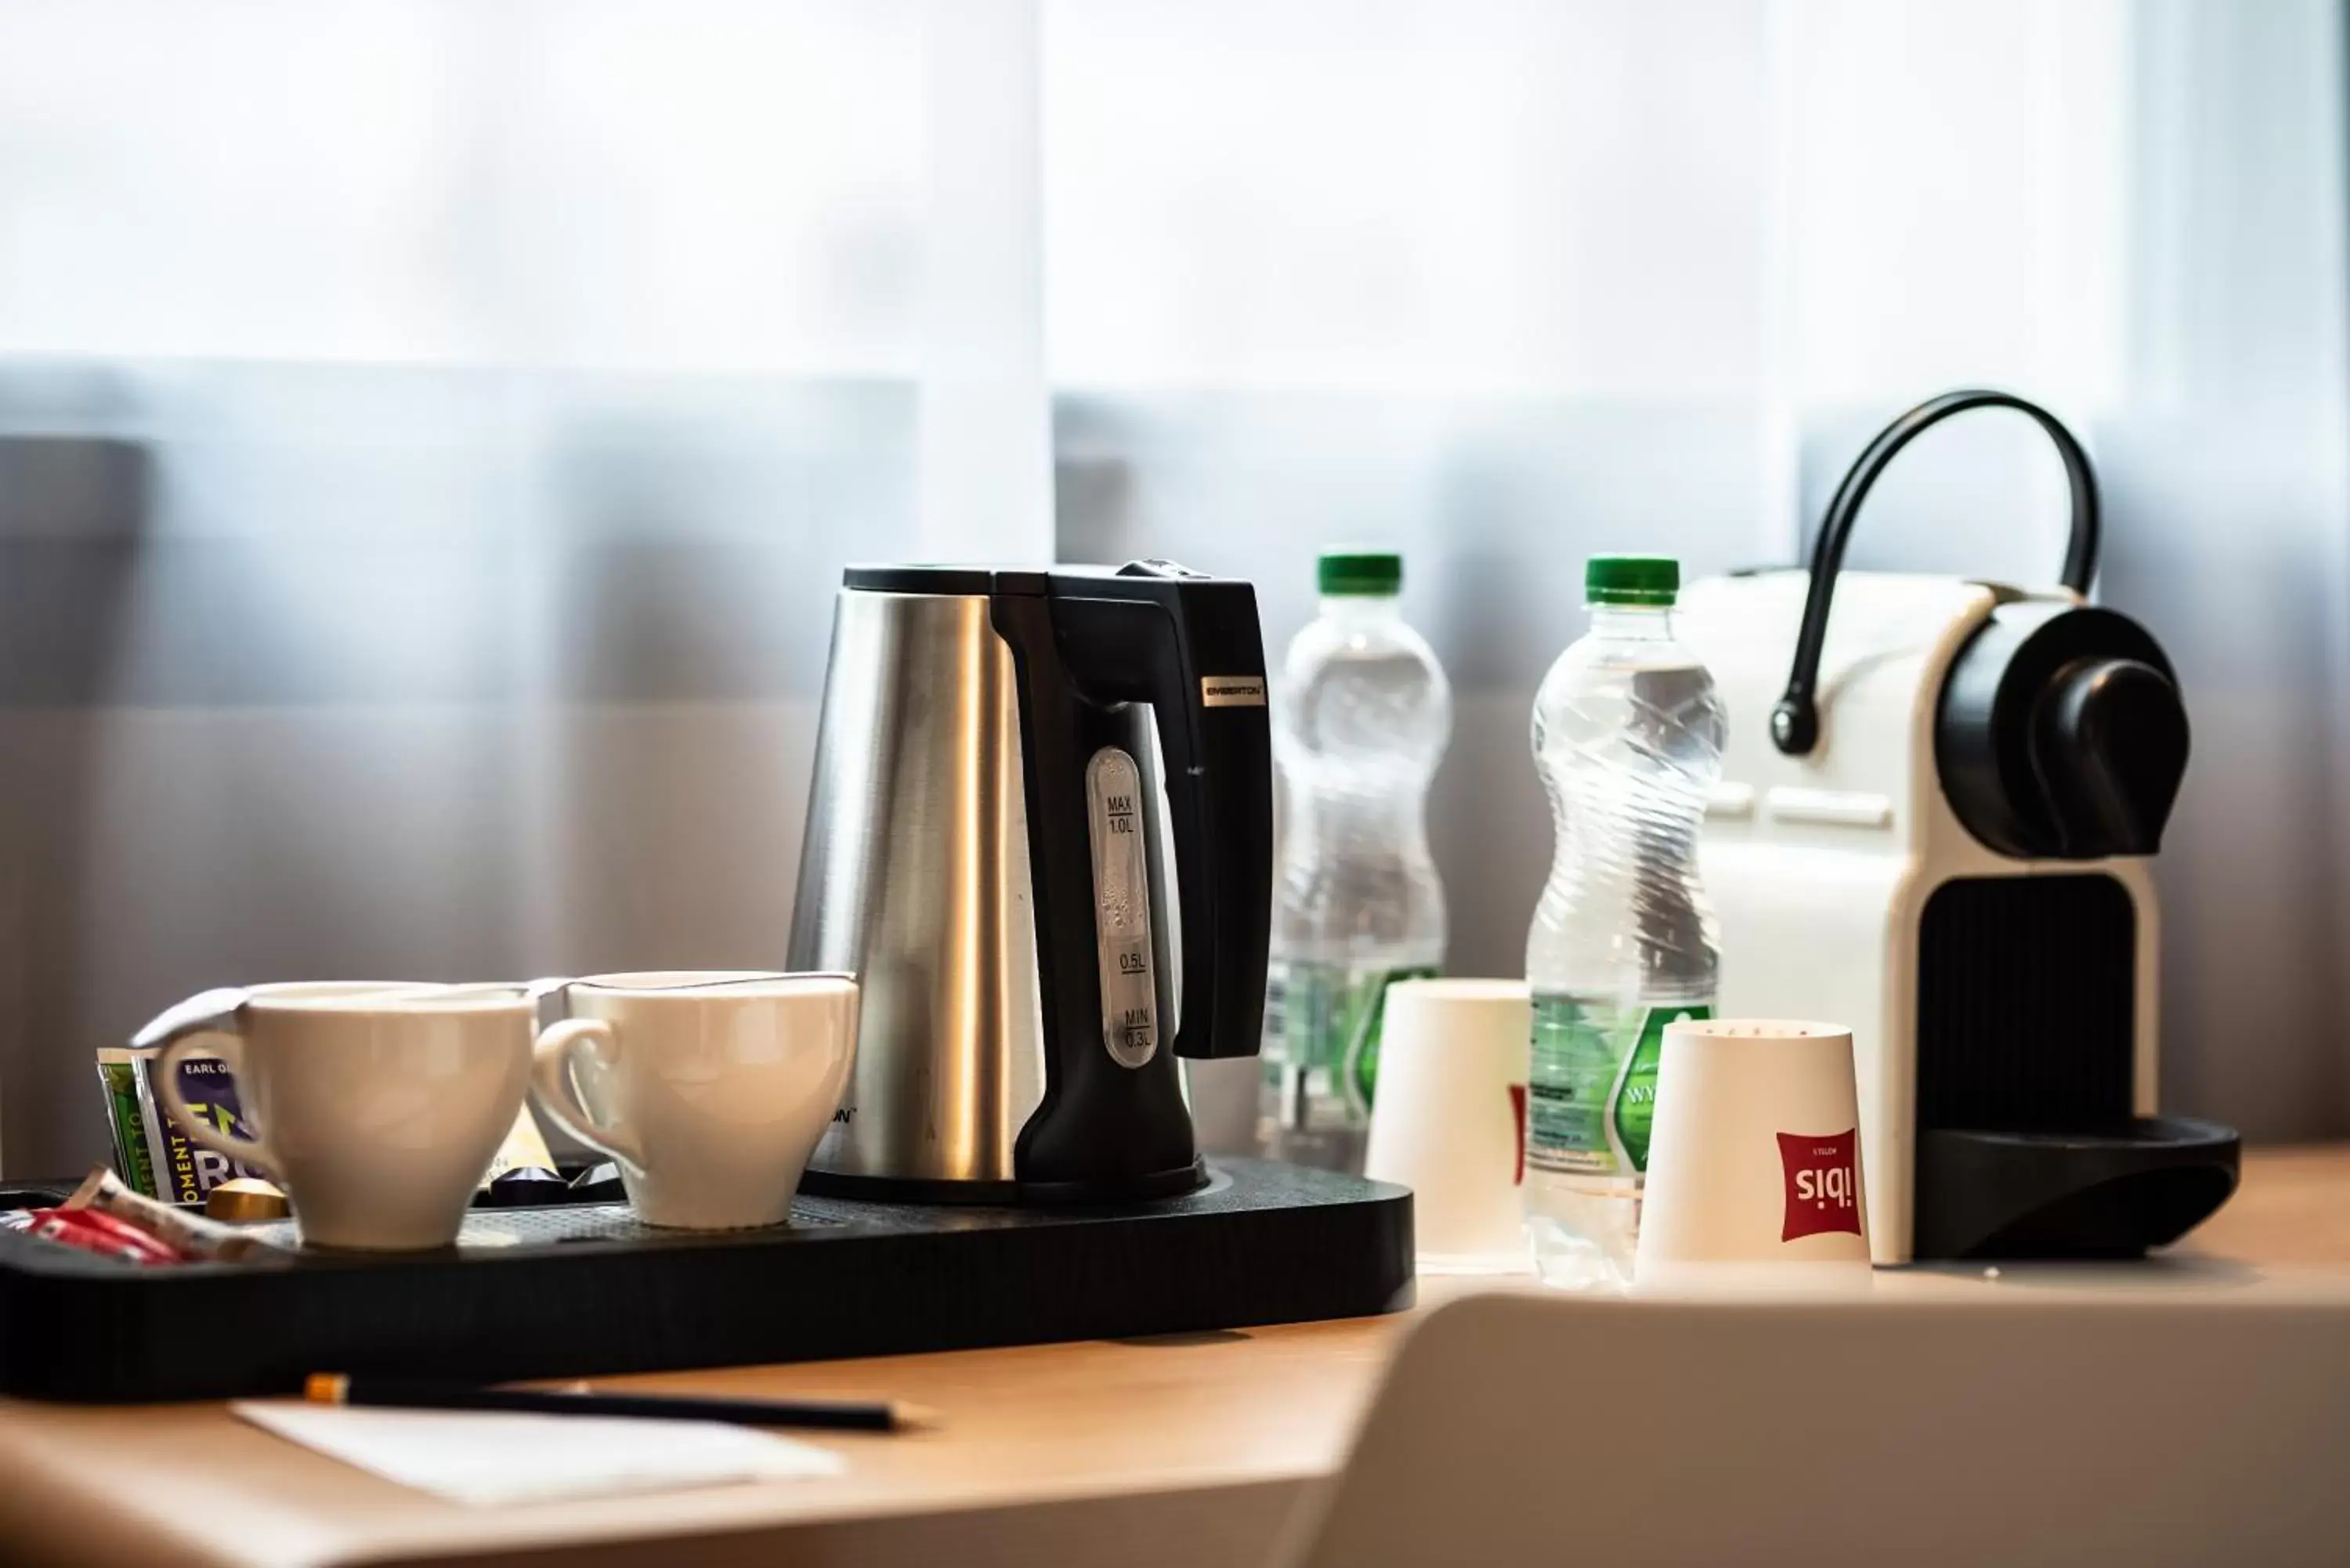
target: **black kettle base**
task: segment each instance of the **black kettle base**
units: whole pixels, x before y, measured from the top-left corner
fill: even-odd
[[[1045,1206],[1123,1203],[1180,1197],[1198,1192],[1210,1183],[1205,1159],[1196,1159],[1189,1166],[1112,1182],[958,1181],[890,1178],[807,1170],[799,1189],[810,1195],[868,1202],[941,1206]]]

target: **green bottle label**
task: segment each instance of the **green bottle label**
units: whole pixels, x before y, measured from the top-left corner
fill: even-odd
[[[1292,1107],[1284,1122],[1294,1127],[1330,1116],[1352,1126],[1365,1122],[1375,1096],[1387,986],[1397,981],[1435,976],[1435,966],[1391,968],[1306,961],[1275,962],[1269,975],[1263,1054],[1268,1084],[1279,1090],[1283,1103]]]
[[[1555,1173],[1607,1177],[1634,1177],[1645,1172],[1652,1127],[1657,1071],[1664,1027],[1681,1019],[1710,1019],[1713,1010],[1708,1004],[1620,1009],[1607,1002],[1554,993],[1535,997],[1527,1117],[1526,1163],[1533,1168]]]

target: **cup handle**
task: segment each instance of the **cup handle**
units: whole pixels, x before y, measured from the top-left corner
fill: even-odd
[[[620,1049],[619,1034],[610,1023],[603,1019],[574,1018],[556,1022],[538,1034],[533,1051],[532,1087],[539,1106],[559,1128],[581,1143],[610,1156],[641,1174],[646,1167],[637,1141],[622,1128],[600,1127],[586,1111],[577,1097],[572,1075],[573,1055],[581,1046],[600,1046],[607,1061],[616,1061]]]
[[[182,1093],[179,1068],[182,1058],[200,1046],[226,1063],[233,1078],[242,1085],[245,1078],[242,1059],[242,1037],[228,1029],[204,1028],[176,1035],[160,1047],[152,1064],[154,1093],[167,1116],[192,1143],[278,1175],[281,1164],[265,1137],[240,1138],[223,1132],[192,1106]]]

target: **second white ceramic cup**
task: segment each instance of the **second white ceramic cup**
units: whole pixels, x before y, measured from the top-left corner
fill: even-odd
[[[1634,1275],[1634,1288],[1866,1288],[1871,1279],[1852,1040],[1849,1029],[1834,1023],[1717,1019],[1677,1021],[1664,1029]]]
[[[744,975],[731,971],[658,971],[594,976],[567,983],[569,1017],[545,1029],[536,1045],[532,1088],[541,1111],[573,1137],[614,1158],[639,1218],[652,1225],[702,1230],[754,1228],[784,1222],[804,1168],[840,1099],[853,1059],[858,992],[854,981],[833,975]]]
[[[1528,1266],[1522,1216],[1523,1107],[1530,1053],[1530,991],[1522,980],[1427,979],[1393,982],[1387,991],[1376,1088],[1366,1157],[1366,1175],[1412,1188],[1419,1271],[1425,1273],[1513,1272]]]
[[[350,1250],[425,1250],[454,1241],[473,1193],[521,1109],[529,1072],[536,1005],[518,987],[448,988],[425,983],[294,982],[219,992],[220,1011],[188,1006],[160,1039],[154,1075],[161,1106],[192,1142],[265,1169],[285,1190],[305,1244]],[[180,1057],[201,1049],[227,1062],[254,1140],[230,1137],[187,1103],[181,1087]]]

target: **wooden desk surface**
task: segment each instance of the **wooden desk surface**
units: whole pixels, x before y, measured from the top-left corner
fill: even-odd
[[[0,1559],[154,1564],[562,1561],[568,1567],[648,1558],[647,1542],[693,1537],[694,1551],[662,1550],[660,1562],[775,1563],[786,1534],[794,1564],[938,1563],[951,1546],[957,1567],[1099,1561],[1137,1565],[1260,1563],[1305,1486],[1334,1470],[1409,1314],[1139,1342],[1102,1342],[610,1379],[602,1386],[755,1395],[889,1396],[937,1407],[941,1428],[903,1437],[823,1437],[849,1461],[845,1477],[489,1510],[470,1509],[402,1489],[244,1425],[216,1405],[92,1408],[0,1404]],[[2350,1263],[2350,1146],[2252,1153],[2237,1199],[2189,1243],[2195,1251],[2266,1264]],[[1422,1308],[1463,1293],[1462,1282],[1424,1281]]]

